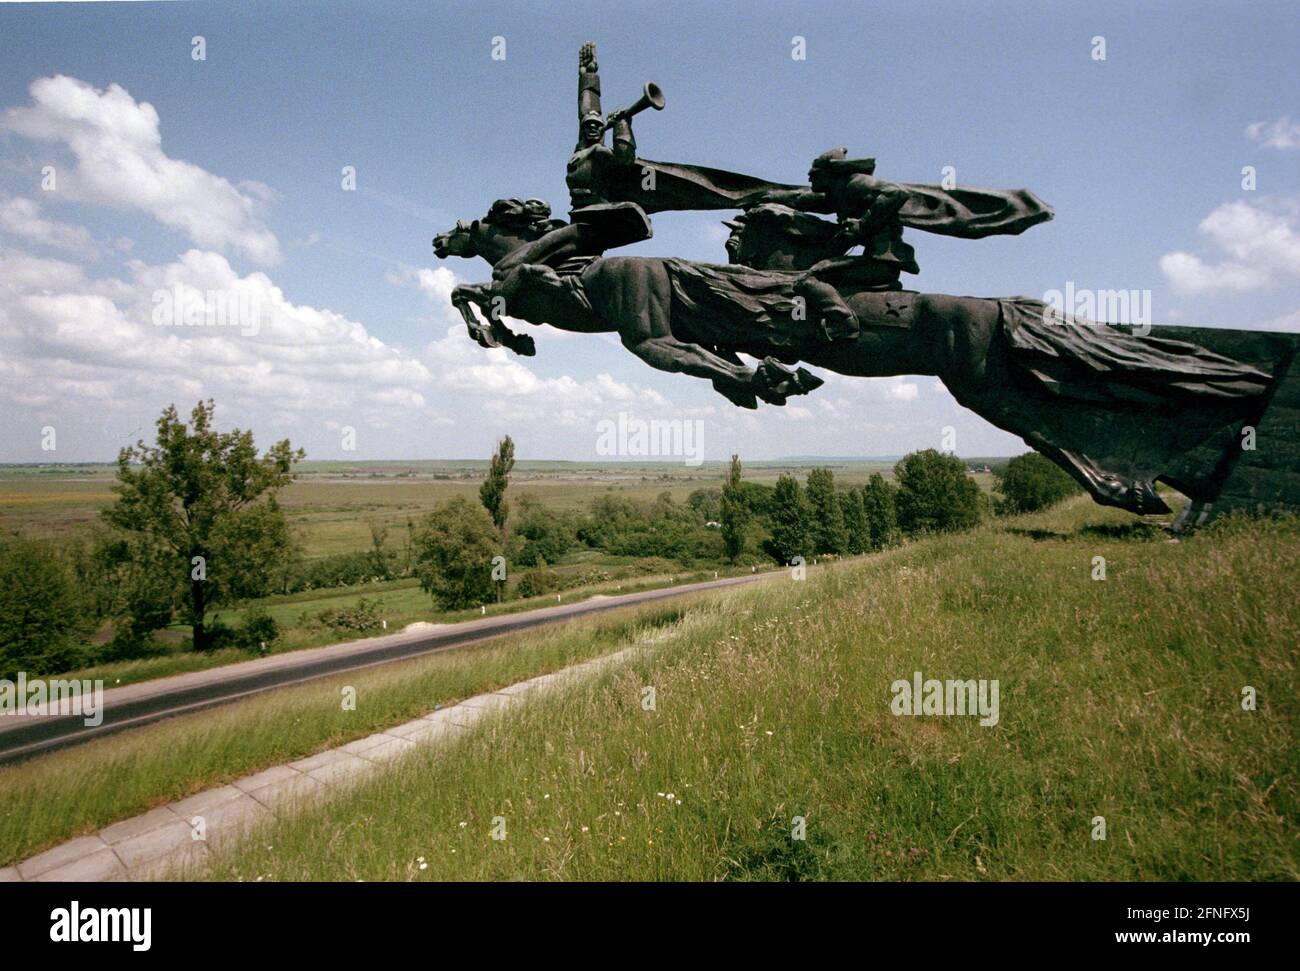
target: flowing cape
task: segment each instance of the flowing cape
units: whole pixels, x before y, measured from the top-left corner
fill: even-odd
[[[668,211],[745,209],[773,191],[806,190],[807,186],[777,183],[730,171],[703,166],[662,162],[638,158],[634,165],[623,167],[612,174],[611,200],[636,202],[648,213]],[[939,234],[972,239],[993,235],[1019,234],[1030,227],[1053,218],[1054,211],[1030,191],[958,187],[950,190],[927,184],[900,183],[910,195],[899,216],[904,225]],[[648,171],[654,174],[654,190],[642,188]]]
[[[1035,225],[1052,219],[1055,211],[1027,189],[987,189],[968,187],[948,189],[926,184],[899,183],[910,195],[898,216],[903,225],[934,233],[961,238],[976,239],[992,235],[1016,235]]]
[[[1003,333],[1013,364],[1046,394],[1079,402],[1141,405],[1176,412],[1188,404],[1214,402],[1229,406],[1265,394],[1273,384],[1272,377],[1252,366],[1185,341],[1148,335],[1138,336],[1112,326],[1057,313],[1041,301],[1025,298],[1000,299]]]
[[[613,200],[637,202],[648,213],[668,211],[743,209],[756,202],[770,191],[798,189],[802,187],[772,182],[733,172],[702,166],[668,163],[638,158],[635,163],[619,172],[610,194]],[[653,191],[642,188],[646,169],[654,175]]]

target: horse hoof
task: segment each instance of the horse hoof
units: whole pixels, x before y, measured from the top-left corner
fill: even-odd
[[[824,384],[824,380],[804,368],[800,367],[796,373],[799,386],[804,394],[811,392]]]

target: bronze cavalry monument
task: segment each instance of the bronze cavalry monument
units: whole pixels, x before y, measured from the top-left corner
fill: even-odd
[[[490,283],[458,286],[451,296],[476,343],[531,355],[535,343],[505,326],[503,316],[583,333],[617,333],[625,347],[653,367],[706,379],[737,406],[779,405],[824,383],[800,363],[852,376],[935,375],[960,404],[1022,439],[1066,470],[1097,502],[1144,514],[1169,512],[1154,486],[1160,479],[1191,498],[1176,526],[1198,525],[1226,508],[1300,509],[1300,338],[1289,334],[1208,328],[1156,327],[1147,332],[1071,317],[1028,297],[956,297],[905,289],[902,275],[920,272],[903,232],[909,228],[969,239],[1020,233],[1053,217],[1052,210],[1030,191],[951,188],[879,179],[873,159],[853,159],[841,148],[814,158],[805,185],[789,185],[706,167],[646,160],[637,156],[631,121],[639,111],[664,108],[664,94],[651,83],[631,108],[602,115],[596,49],[587,43],[579,53],[579,137],[566,173],[571,208],[566,222],[538,199],[499,198],[480,219],[461,222],[432,241],[437,257],[484,258],[493,267]],[[651,237],[651,214],[675,210],[732,210],[725,266],[673,258],[606,255],[610,250]]]

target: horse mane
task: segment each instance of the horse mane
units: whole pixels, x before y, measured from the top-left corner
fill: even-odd
[[[727,221],[729,225],[738,225],[746,231],[763,232],[768,231],[791,237],[805,237],[817,240],[828,240],[839,232],[839,224],[809,213],[803,212],[782,204],[764,203],[751,208],[733,220]]]
[[[860,158],[856,159],[830,159],[821,163],[827,170],[839,176],[846,176],[858,174],[874,175],[877,161],[873,158]]]
[[[564,220],[550,218],[552,213],[549,204],[539,199],[521,200],[517,198],[496,199],[482,221],[486,224],[521,233],[531,240],[537,239],[549,232],[566,224]]]

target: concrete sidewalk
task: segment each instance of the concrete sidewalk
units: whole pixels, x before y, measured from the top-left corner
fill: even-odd
[[[633,647],[472,698],[414,720],[297,761],[269,769],[105,827],[95,834],[76,838],[0,871],[0,882],[27,881],[74,881],[85,882],[157,879],[173,868],[203,867],[210,842],[237,836],[266,819],[287,815],[306,804],[370,777],[385,765],[421,745],[445,742],[461,735],[488,713],[524,703],[529,695],[586,676],[624,660],[639,648]],[[194,835],[200,821],[206,832],[201,840]]]

